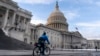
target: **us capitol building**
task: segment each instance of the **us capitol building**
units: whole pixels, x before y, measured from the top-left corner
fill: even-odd
[[[26,10],[19,7],[17,3],[11,0],[0,0],[0,28],[2,28],[2,29],[5,33],[7,35],[13,38],[17,39],[21,41],[23,41],[30,44],[34,44],[42,34],[45,31],[47,34],[51,44],[50,45],[51,48],[70,48],[68,49],[73,48],[86,48],[87,40],[84,38],[83,37],[80,33],[79,31],[75,31],[71,32],[68,30],[68,26],[69,26],[67,22],[67,20],[64,15],[60,10],[59,7],[58,2],[56,2],[56,5],[54,10],[50,15],[47,20],[47,23],[45,25],[41,24],[37,25],[34,25],[30,23],[32,17],[32,13]]]

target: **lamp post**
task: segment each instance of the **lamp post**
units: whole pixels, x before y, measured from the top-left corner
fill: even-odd
[[[73,41],[72,37],[72,33],[70,33],[71,39],[71,45],[70,43],[71,50],[73,48],[72,45],[72,41]]]
[[[95,46],[96,51],[97,53],[97,46]]]
[[[63,34],[62,41],[62,45],[61,47],[63,50],[64,46],[64,36]]]
[[[61,46],[63,50],[64,46],[64,36],[62,39],[62,46]]]
[[[99,42],[97,40],[95,48],[96,50],[96,52],[99,47]]]
[[[95,41],[95,45],[96,53],[98,48],[98,43],[99,42]]]

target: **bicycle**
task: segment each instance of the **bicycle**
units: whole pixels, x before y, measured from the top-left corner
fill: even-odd
[[[39,43],[35,43],[35,45],[33,46],[35,46],[33,50],[33,56],[41,56],[40,48],[40,44]],[[47,44],[45,44],[45,52],[44,50],[45,56],[49,56],[51,51]]]

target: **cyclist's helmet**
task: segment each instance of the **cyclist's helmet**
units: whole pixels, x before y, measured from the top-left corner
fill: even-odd
[[[44,32],[43,35],[46,35],[46,32]]]

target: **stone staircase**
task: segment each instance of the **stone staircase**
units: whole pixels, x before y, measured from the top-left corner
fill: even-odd
[[[2,29],[0,29],[0,49],[3,50],[1,49],[6,50],[30,50],[34,48],[31,46],[31,45],[24,42],[18,40],[11,37],[6,36]]]

